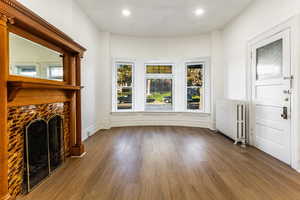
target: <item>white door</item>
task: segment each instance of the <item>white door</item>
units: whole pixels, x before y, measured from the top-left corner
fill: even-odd
[[[291,89],[292,83],[290,55],[290,31],[287,30],[267,38],[252,46],[252,105],[251,110],[253,114],[252,117],[252,130],[254,134],[254,145],[261,150],[290,165],[291,161],[290,140],[291,119],[290,115],[291,111]]]

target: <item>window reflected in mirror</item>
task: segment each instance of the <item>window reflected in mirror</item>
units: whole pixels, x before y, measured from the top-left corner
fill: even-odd
[[[64,72],[63,67],[63,58],[62,54],[53,50],[31,41],[13,33],[9,33],[9,58],[10,74],[13,75],[24,76],[28,77],[46,79],[50,80],[63,81],[63,76]]]

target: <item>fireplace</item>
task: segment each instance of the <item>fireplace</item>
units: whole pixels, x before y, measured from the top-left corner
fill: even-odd
[[[63,120],[61,116],[55,115],[47,121],[43,119],[38,119],[30,122],[26,128],[25,132],[24,145],[24,165],[25,163],[24,172],[24,177],[23,181],[24,191],[26,193],[30,192],[32,189],[40,183],[47,177],[56,169],[61,165],[64,157],[63,138],[63,127],[62,129]]]
[[[69,103],[55,103],[51,104],[47,104],[11,107],[8,111],[8,122],[9,126],[8,130],[9,140],[8,158],[9,174],[9,191],[12,196],[16,196],[28,193],[45,178],[52,174],[67,158],[71,156],[71,132],[70,119],[71,115]],[[27,153],[37,151],[36,149],[41,150],[34,156],[27,157]],[[30,163],[38,162],[40,168],[32,168],[35,166]],[[39,171],[39,176],[35,177],[33,172],[38,173],[37,170]],[[30,145],[30,141],[33,141],[35,146]],[[27,161],[29,161],[29,171],[27,167]],[[31,176],[28,178],[28,171]],[[27,134],[28,140],[25,139]],[[27,149],[27,144],[29,145]]]
[[[15,0],[0,0],[0,67],[1,71],[0,78],[0,199],[14,199],[18,196],[29,192],[43,180],[54,172],[70,156],[81,157],[84,153],[84,146],[82,142],[81,107],[81,60],[86,49],[62,32]],[[36,66],[36,75],[20,73],[14,70],[20,65],[26,66],[25,60]],[[54,77],[47,74],[52,64],[59,65],[60,71],[59,77]],[[18,42],[22,41],[22,50]],[[42,60],[47,62],[41,64]]]
[[[28,192],[41,181],[48,176],[49,172],[49,159],[48,144],[47,123],[42,120],[37,120],[30,123],[26,129],[25,136],[25,153],[24,157],[25,163],[25,171],[24,184],[27,191]]]

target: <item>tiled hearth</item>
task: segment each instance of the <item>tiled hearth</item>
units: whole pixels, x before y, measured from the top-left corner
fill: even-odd
[[[23,193],[23,183],[25,167],[24,158],[24,137],[26,126],[31,122],[38,119],[49,120],[52,116],[58,115],[63,118],[63,124],[64,142],[63,140],[64,148],[64,156],[69,157],[71,152],[70,143],[70,129],[69,125],[70,115],[70,107],[69,103],[55,103],[53,104],[33,105],[27,106],[13,107],[9,108],[8,113],[8,131],[9,135],[8,160],[9,192],[11,196],[17,196]]]

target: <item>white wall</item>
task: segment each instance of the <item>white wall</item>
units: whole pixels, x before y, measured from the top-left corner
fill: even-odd
[[[153,38],[135,37],[116,35],[112,35],[111,40],[111,53],[112,57],[134,58],[149,59],[178,59],[185,58],[202,57],[206,57],[210,56],[210,42],[211,38],[209,33],[204,35],[197,36],[191,37],[181,37],[159,38]]]
[[[216,101],[224,98],[224,88],[225,90],[224,83],[224,67],[223,48],[222,33],[219,31],[213,31],[211,35],[211,86],[212,90],[211,95],[212,102],[211,111],[212,115],[211,116],[211,120],[214,124],[213,125],[215,128],[216,114],[216,110],[215,112],[216,106]]]
[[[227,25],[223,31],[224,51],[225,64],[226,70],[225,69],[226,78],[224,83],[226,87],[225,92],[225,96],[232,99],[244,100],[246,97],[246,54],[247,42],[256,36],[268,30],[300,12],[300,0],[256,0],[238,17],[234,19],[231,23]]]
[[[75,40],[88,49],[82,62],[82,84],[86,87],[83,91],[82,103],[83,135],[84,139],[98,130],[102,128],[109,128],[113,126],[138,125],[183,125],[205,127],[212,127],[214,123],[214,115],[204,114],[186,114],[182,113],[166,114],[144,114],[138,113],[126,115],[122,114],[111,114],[111,83],[112,57],[125,58],[139,58],[147,60],[176,60],[200,57],[210,57],[212,68],[212,77],[217,76],[215,72],[220,71],[218,64],[219,56],[218,51],[212,47],[217,48],[221,43],[218,31],[214,34],[208,34],[190,37],[156,38],[144,38],[113,35],[109,33],[99,32],[94,26],[90,20],[73,0],[54,0],[50,1],[42,0],[20,0],[20,2],[38,14],[46,20],[69,35]],[[213,82],[219,82],[223,79],[222,77]],[[212,83],[212,91],[214,88]],[[214,110],[212,106],[211,110]]]
[[[256,36],[268,30],[300,12],[300,0],[255,0],[252,4],[230,23],[226,26],[222,32],[216,31],[211,34],[202,35],[191,37],[156,38],[148,38],[113,35],[109,33],[101,33],[96,29],[88,18],[72,0],[18,0],[22,3],[40,15],[45,19],[72,37],[88,49],[83,61],[82,70],[83,85],[86,87],[83,92],[83,137],[86,138],[88,133],[92,133],[101,128],[109,128],[113,126],[140,125],[179,125],[209,127],[213,127],[215,118],[214,113],[214,105],[215,99],[225,97],[243,100],[246,98],[246,70],[247,58],[246,54],[247,46],[247,42]],[[143,60],[168,60],[194,58],[197,57],[211,57],[211,75],[212,105],[211,110],[212,114],[200,114],[174,113],[170,114],[156,113],[117,113],[111,114],[111,84],[112,58],[137,58]]]
[[[82,93],[82,99],[83,139],[87,138],[89,133],[91,134],[98,130],[99,125],[102,120],[101,116],[102,100],[97,98],[98,90],[101,85],[101,80],[98,76],[100,68],[103,66],[102,53],[105,55],[103,48],[105,46],[105,42],[103,39],[103,34],[99,32],[92,23],[90,19],[85,15],[76,3],[71,0],[50,0],[52,1],[44,0],[20,0],[18,1],[64,32],[87,49],[87,51],[82,62],[82,84],[85,88]]]
[[[292,110],[291,114],[292,118],[291,144],[292,156],[292,167],[300,171],[300,146],[299,127],[298,122],[300,118],[300,109],[299,98],[300,90],[299,86],[300,82],[299,57],[300,59],[299,49],[300,45],[299,41],[300,37],[299,31],[300,25],[298,17],[300,10],[300,0],[256,0],[238,17],[225,27],[222,34],[225,66],[225,78],[224,82],[225,88],[225,95],[223,96],[233,99],[239,99],[243,100],[249,98],[247,92],[247,48],[248,42],[268,31],[273,30],[278,31],[281,26],[286,26],[290,28],[291,32],[291,57],[292,63],[291,69],[295,79],[292,96]],[[252,131],[250,131],[250,139],[252,135]]]

